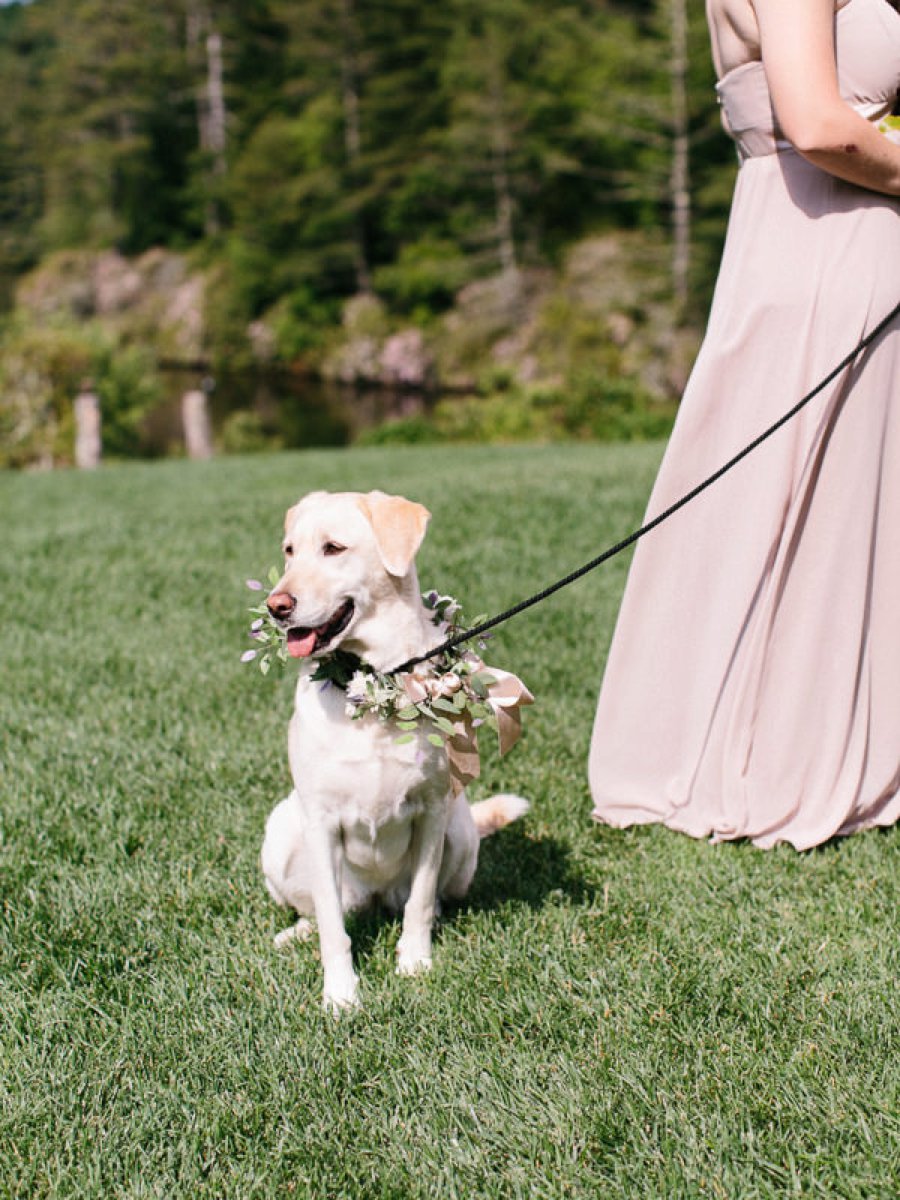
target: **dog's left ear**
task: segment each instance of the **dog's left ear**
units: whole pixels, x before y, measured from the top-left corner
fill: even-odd
[[[372,526],[383,565],[390,575],[404,577],[411,567],[425,534],[430,512],[422,505],[398,496],[388,495],[380,491],[373,491],[360,497],[360,507]]]

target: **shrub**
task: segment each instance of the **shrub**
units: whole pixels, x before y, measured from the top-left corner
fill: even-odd
[[[340,305],[337,300],[318,297],[308,286],[301,286],[282,298],[264,315],[264,320],[273,331],[276,357],[281,361],[292,362],[309,357],[310,353],[322,349],[326,333],[337,325],[340,318]]]
[[[139,347],[127,347],[119,349],[110,349],[95,361],[95,384],[101,407],[103,453],[111,457],[132,457],[140,454],[142,449],[141,427],[144,416],[162,401],[163,387],[153,358],[147,350]]]
[[[362,433],[357,439],[356,444],[366,446],[411,445],[431,443],[442,440],[442,435],[433,421],[424,415],[419,415],[408,418],[393,419]]]
[[[161,400],[162,387],[151,356],[137,347],[123,347],[95,324],[71,325],[64,322],[40,327],[9,326],[0,346],[0,466],[23,466],[71,461],[74,438],[73,400],[88,380],[101,401],[103,453],[114,456],[130,456],[139,452],[139,427],[144,414]]]
[[[232,241],[227,260],[221,262],[208,272],[204,296],[205,343],[216,371],[248,369],[253,366],[252,348],[248,335],[248,323],[251,311],[244,298],[237,280],[239,269],[233,260],[239,255]]]
[[[359,440],[360,445],[411,444],[439,441],[466,443],[485,443],[589,439],[605,441],[651,440],[669,435],[676,409],[675,403],[663,403],[651,397],[636,380],[596,375],[579,376],[566,383],[523,386],[513,382],[501,371],[494,380],[495,388],[488,390],[489,379],[482,380],[483,393],[441,398],[430,415],[388,422],[364,434]]]
[[[282,448],[282,439],[268,428],[259,414],[250,410],[239,410],[230,414],[224,421],[220,437],[221,448],[225,453],[240,454],[259,453]]]
[[[396,262],[379,267],[374,276],[375,287],[389,302],[394,309],[407,313],[418,311],[423,314],[446,308],[452,303],[456,294],[472,277],[472,265],[455,243],[434,239],[426,239],[402,248]]]
[[[561,397],[564,427],[570,435],[606,441],[624,441],[647,440],[665,437],[670,432],[677,408],[676,402],[663,402],[650,396],[635,379],[627,377],[611,377],[590,373],[575,375]]]

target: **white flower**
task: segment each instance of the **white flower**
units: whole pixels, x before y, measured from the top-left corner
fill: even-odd
[[[454,618],[461,612],[461,606],[453,597],[447,596],[440,596],[437,604],[441,611],[441,615],[443,620],[448,623],[452,623]]]
[[[446,696],[451,695],[460,690],[462,685],[462,681],[459,675],[453,672],[449,672],[441,676],[437,681],[440,688],[440,694]]]
[[[349,701],[358,704],[362,703],[367,698],[368,684],[368,676],[362,671],[356,671],[351,678],[347,685],[346,694]]]
[[[396,689],[389,685],[380,684],[376,682],[371,688],[371,698],[373,705],[380,706],[392,701],[395,695]]]

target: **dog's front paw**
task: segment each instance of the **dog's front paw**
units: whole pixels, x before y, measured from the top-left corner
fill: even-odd
[[[425,956],[416,958],[403,956],[399,958],[396,968],[396,974],[402,976],[413,976],[423,974],[430,971],[432,967],[432,960],[430,956]]]
[[[358,978],[354,972],[348,974],[326,979],[323,995],[323,1006],[325,1010],[335,1015],[360,1007],[360,1003],[358,991]]]
[[[397,947],[397,959],[396,974],[404,976],[410,976],[425,973],[431,970],[432,960],[430,941],[406,942],[402,937]]]

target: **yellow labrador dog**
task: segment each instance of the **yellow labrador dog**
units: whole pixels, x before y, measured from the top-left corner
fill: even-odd
[[[301,671],[289,733],[289,756],[294,789],[268,817],[262,851],[262,869],[272,898],[300,914],[296,925],[276,938],[278,943],[310,935],[312,915],[317,922],[324,975],[324,1005],[334,1010],[358,1005],[358,983],[342,914],[378,898],[404,915],[396,971],[409,975],[431,968],[432,928],[439,897],[463,897],[477,868],[479,838],[524,814],[529,804],[518,796],[498,796],[471,806],[451,788],[446,752],[421,734],[400,745],[397,728],[370,715],[352,720],[342,690],[310,680],[311,669]],[[436,646],[442,638],[422,600],[414,563],[430,514],[420,504],[376,491],[367,494],[312,492],[287,512],[285,524],[285,572],[266,601],[271,615],[285,630],[291,656],[310,661],[341,647],[382,673]]]

